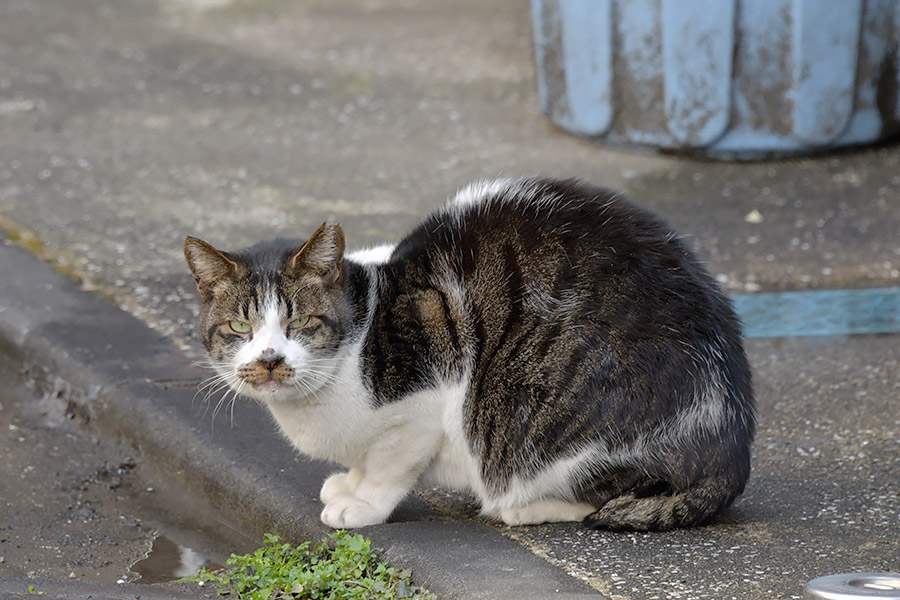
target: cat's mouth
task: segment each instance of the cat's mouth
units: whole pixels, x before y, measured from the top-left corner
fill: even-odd
[[[253,391],[265,394],[273,394],[285,386],[285,381],[294,376],[294,369],[284,362],[281,357],[276,360],[268,361],[258,360],[242,365],[238,369],[238,375],[245,383],[249,383],[252,387]]]
[[[253,389],[258,391],[271,392],[275,392],[285,385],[283,381],[270,377],[269,377],[262,381],[252,383]]]

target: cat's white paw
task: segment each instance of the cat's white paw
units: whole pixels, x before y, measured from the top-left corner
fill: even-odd
[[[355,528],[384,523],[389,515],[367,503],[351,495],[340,495],[330,501],[323,510],[320,517],[323,523],[335,529]]]
[[[505,524],[512,526],[538,524],[543,523],[581,521],[596,510],[594,506],[584,503],[578,503],[559,500],[546,500],[532,503],[525,506],[500,509],[500,517]]]
[[[349,472],[333,474],[325,480],[320,491],[320,500],[327,505],[341,495],[352,495],[359,483],[362,475],[355,469]]]
[[[514,507],[500,510],[500,517],[504,524],[511,526],[538,524],[546,521],[541,516],[533,514],[534,510],[529,507]]]

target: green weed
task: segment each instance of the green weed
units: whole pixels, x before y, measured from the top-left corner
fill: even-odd
[[[214,572],[204,569],[188,580],[207,582],[217,585],[220,594],[229,594],[240,600],[336,600],[340,599],[391,600],[399,599],[434,600],[433,594],[411,584],[409,572],[395,569],[377,561],[376,551],[371,548],[371,541],[360,535],[339,530],[311,549],[309,541],[294,547],[272,534],[265,535],[264,546],[253,553],[239,556],[234,554],[228,559],[226,569]]]

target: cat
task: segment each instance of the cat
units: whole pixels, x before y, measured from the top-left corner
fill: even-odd
[[[655,215],[615,193],[579,181],[529,178],[485,181],[469,185],[396,244],[345,254],[345,235],[338,224],[322,224],[306,242],[280,239],[225,253],[192,236],[185,241],[184,252],[202,301],[198,333],[224,385],[264,403],[291,444],[307,456],[336,462],[349,469],[329,476],[321,487],[322,521],[333,528],[353,528],[385,522],[419,480],[473,493],[486,517],[512,525],[573,521],[611,530],[660,530],[708,523],[742,492],[749,474],[755,412],[749,365],[742,346],[741,327],[729,301],[677,234]]]

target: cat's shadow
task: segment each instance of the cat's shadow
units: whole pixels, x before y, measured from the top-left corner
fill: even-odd
[[[417,487],[395,511],[390,521],[395,522],[404,520],[409,518],[416,519],[441,517],[443,518],[489,522],[480,516],[480,507],[475,497],[465,493],[438,487]]]
[[[513,532],[524,528],[521,526],[511,527],[481,516],[479,504],[474,496],[460,492],[437,487],[416,488],[408,498],[397,507],[389,522],[400,522],[412,520],[428,520],[438,518],[457,520],[477,521],[493,528]],[[747,526],[756,521],[748,511],[738,506],[730,506],[717,515],[712,521],[706,524],[689,528],[689,531],[717,531],[739,529]],[[546,523],[548,524],[523,526],[532,529],[541,529],[549,533],[556,529],[560,533],[584,527],[581,523]],[[611,533],[603,530],[596,530],[598,532]],[[687,531],[682,528],[674,531]]]

